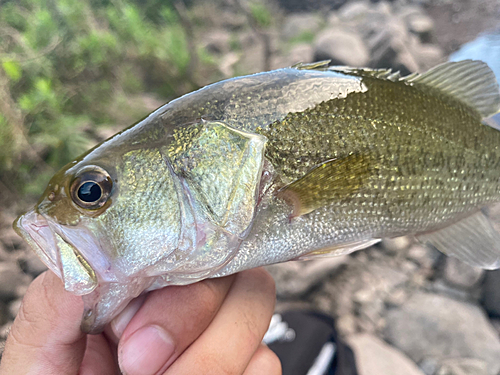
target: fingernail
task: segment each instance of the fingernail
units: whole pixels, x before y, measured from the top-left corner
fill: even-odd
[[[119,362],[122,372],[128,375],[149,375],[158,372],[174,353],[175,347],[172,339],[161,327],[154,325],[141,328],[132,334],[124,343],[119,353]]]
[[[143,295],[136,298],[130,302],[127,306],[118,316],[114,318],[110,324],[111,331],[112,335],[108,332],[108,336],[110,336],[117,342],[121,337],[125,329],[131,320],[143,304],[146,297],[146,295]]]

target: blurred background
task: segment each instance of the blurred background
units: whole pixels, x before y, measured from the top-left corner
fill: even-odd
[[[221,79],[289,66],[301,62],[330,59],[332,64],[396,69],[404,73],[421,72],[441,62],[471,58],[486,60],[500,78],[500,0],[396,0],[392,1],[318,0],[182,0],[0,0],[0,357],[6,336],[28,285],[45,268],[11,228],[12,222],[21,211],[34,204],[52,175],[62,166],[89,148],[142,118],[161,105],[181,95]],[[334,316],[339,333],[355,351],[360,374],[381,375],[498,375],[500,370],[500,272],[475,269],[400,237],[349,256],[300,263],[294,262],[268,267],[278,286],[277,312],[292,308],[312,308]]]

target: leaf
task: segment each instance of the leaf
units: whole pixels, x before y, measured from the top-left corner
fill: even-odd
[[[11,60],[7,60],[7,61],[2,62],[2,67],[5,72],[7,75],[14,83],[19,81],[22,76],[22,71],[19,65],[16,61]]]

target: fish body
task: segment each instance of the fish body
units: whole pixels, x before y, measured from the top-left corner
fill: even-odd
[[[106,141],[63,168],[53,178],[35,208],[18,219],[15,226],[51,270],[61,277],[67,290],[83,296],[86,308],[82,326],[85,331],[96,333],[132,299],[143,292],[171,285],[189,284],[209,277],[219,277],[266,264],[325,255],[341,255],[370,246],[385,237],[412,235],[446,253],[483,268],[497,268],[500,264],[500,241],[494,207],[500,200],[500,132],[482,123],[482,119],[500,110],[500,94],[493,74],[485,64],[474,60],[441,65],[426,73],[403,78],[389,71],[333,67],[317,64],[277,70],[218,82],[168,103],[143,120]]]

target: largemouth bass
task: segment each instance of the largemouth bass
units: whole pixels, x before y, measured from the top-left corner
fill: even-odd
[[[250,268],[295,259],[344,254],[370,246],[384,237],[408,235],[480,268],[497,268],[500,264],[500,235],[491,208],[500,201],[500,132],[481,121],[500,110],[500,93],[495,77],[485,63],[471,60],[444,64],[424,73],[403,78],[390,71],[327,66],[322,62],[226,80],[190,93],[161,107],[146,118],[95,147],[56,173],[35,208],[16,220],[15,227],[47,266],[63,280],[66,290],[82,296],[86,306],[81,329],[96,334],[135,297],[144,292],[167,286],[193,283],[206,278],[224,276]]]

